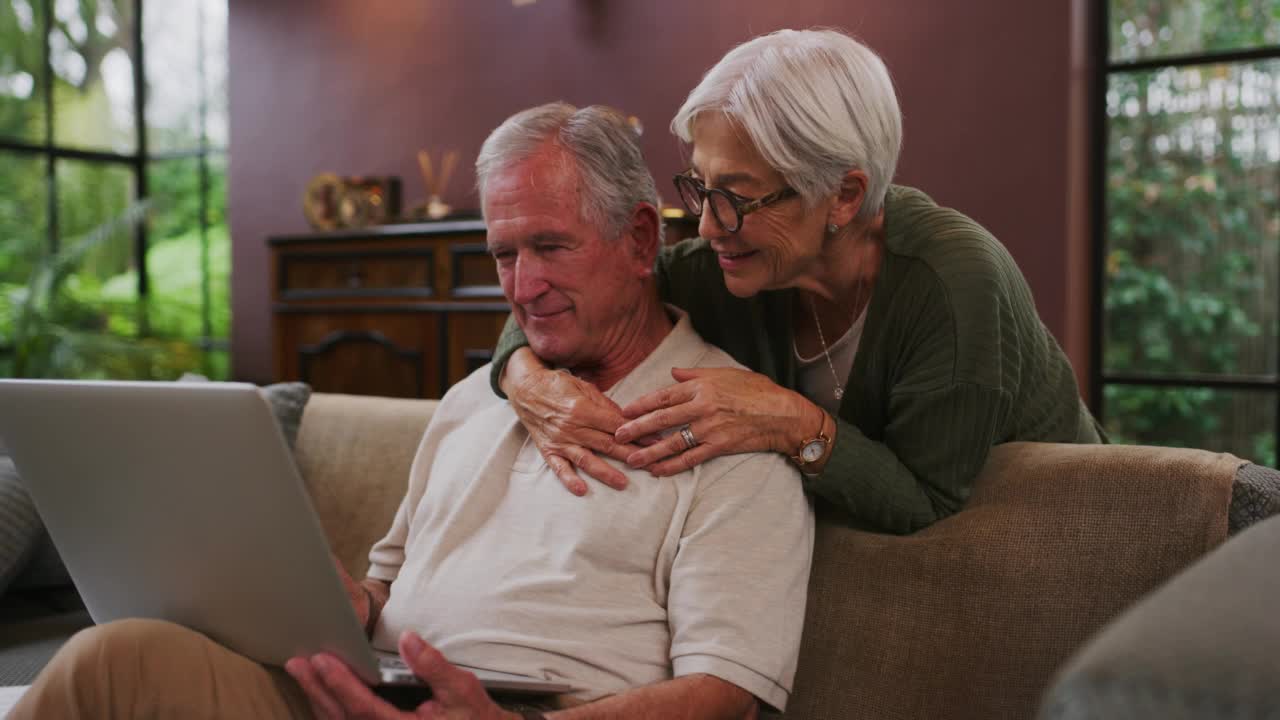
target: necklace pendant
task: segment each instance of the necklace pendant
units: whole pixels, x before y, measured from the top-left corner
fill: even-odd
[[[844,392],[842,388],[837,387],[834,391],[834,395],[835,399],[840,400],[842,399]]]

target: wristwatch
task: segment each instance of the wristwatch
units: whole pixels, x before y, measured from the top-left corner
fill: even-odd
[[[824,410],[822,423],[816,436],[802,442],[795,454],[791,456],[792,461],[796,464],[807,479],[815,478],[817,474],[810,472],[812,466],[825,458],[830,451],[832,444],[830,437],[825,433],[827,414]]]
[[[804,441],[797,454],[791,458],[801,467],[815,463],[824,457],[830,444],[830,439],[824,434],[820,433],[815,437]]]

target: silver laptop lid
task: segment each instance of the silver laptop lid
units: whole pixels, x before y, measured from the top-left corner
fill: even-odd
[[[225,383],[156,383],[0,380],[0,433],[93,619],[100,623],[130,617],[165,619],[190,627],[259,662],[280,666],[291,656],[327,651],[341,657],[369,683],[379,680],[378,666],[335,570],[326,541],[287,446],[264,400],[253,385]]]

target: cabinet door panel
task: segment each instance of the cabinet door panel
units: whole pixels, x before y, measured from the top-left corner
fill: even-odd
[[[446,335],[448,348],[446,353],[447,381],[449,385],[459,382],[474,370],[491,361],[492,351],[504,326],[508,313],[487,311],[479,312],[468,312],[453,310],[448,313]]]
[[[296,312],[278,316],[278,332],[286,378],[306,381],[318,392],[405,397],[440,397],[439,370],[440,318],[430,313],[358,313]]]

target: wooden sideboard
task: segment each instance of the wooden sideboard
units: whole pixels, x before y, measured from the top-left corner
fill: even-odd
[[[485,227],[480,219],[383,226],[359,230],[270,237],[275,375],[278,380],[299,380],[309,383],[316,391],[435,399],[476,368],[488,362],[509,311],[498,282],[495,264],[485,249]]]
[[[437,398],[476,368],[488,362],[510,310],[499,284],[495,264],[486,251],[483,220],[465,220],[379,226],[366,229],[270,237],[275,376],[278,381],[299,380],[309,383],[315,391],[400,397]],[[697,219],[665,214],[668,244],[697,234]]]

